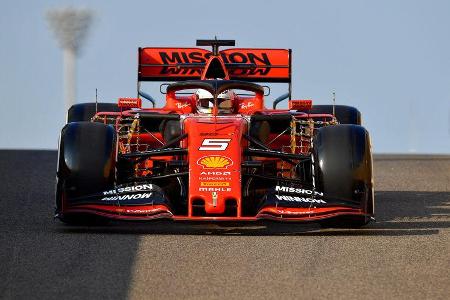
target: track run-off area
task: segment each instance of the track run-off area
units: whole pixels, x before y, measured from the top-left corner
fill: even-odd
[[[277,299],[448,299],[450,292],[450,156],[402,155],[375,155],[374,163],[376,214],[377,221],[361,229],[321,229],[317,224],[296,224],[264,223],[237,225],[198,224],[164,222],[142,223],[113,223],[107,226],[87,227],[69,227],[53,219],[55,173],[57,151],[1,150],[0,158],[0,299],[241,299],[252,298]]]

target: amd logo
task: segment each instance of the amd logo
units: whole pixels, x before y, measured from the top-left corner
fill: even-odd
[[[229,171],[204,171],[200,172],[200,175],[205,176],[230,176],[231,174],[231,172]]]

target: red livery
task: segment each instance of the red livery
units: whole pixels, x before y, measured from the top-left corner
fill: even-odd
[[[202,221],[246,221],[267,220],[290,221],[317,221],[326,226],[361,226],[367,224],[374,215],[374,205],[371,150],[369,134],[361,125],[361,114],[356,108],[342,105],[313,105],[311,100],[291,100],[291,49],[256,49],[234,48],[219,50],[222,46],[234,46],[234,40],[197,40],[197,46],[212,46],[212,51],[201,48],[138,48],[138,98],[119,98],[118,103],[86,103],[74,105],[68,112],[68,121],[61,133],[58,160],[56,200],[56,217],[69,224],[79,224],[93,217],[128,220],[149,220],[160,219]],[[157,108],[155,99],[141,90],[141,81],[166,81],[165,104]],[[268,108],[267,89],[254,82],[279,82],[288,84],[290,92],[273,100],[272,108]],[[288,109],[277,109],[278,103],[288,98]],[[153,108],[142,108],[142,102],[145,98],[153,104]]]

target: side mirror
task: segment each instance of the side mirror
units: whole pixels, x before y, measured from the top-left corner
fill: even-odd
[[[284,93],[286,94],[283,94],[275,99],[273,103],[273,109],[276,109],[276,107],[278,104],[280,102],[288,98],[289,97],[289,93]]]

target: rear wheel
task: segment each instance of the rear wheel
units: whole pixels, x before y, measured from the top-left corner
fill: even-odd
[[[362,209],[366,214],[373,215],[373,194],[372,171],[372,160],[370,140],[368,132],[362,126],[354,125],[338,125],[320,128],[315,136],[314,141],[313,152],[315,164],[315,172],[316,186],[317,190],[323,191],[325,197],[352,201],[360,204]],[[369,222],[370,218],[366,216],[348,216],[336,217],[323,221],[322,225],[329,227],[361,227]]]
[[[73,122],[86,121],[91,121],[92,117],[98,112],[120,112],[120,108],[114,103],[83,103],[79,104],[76,104],[70,107],[68,111],[67,118],[67,123]]]
[[[362,121],[361,120],[361,113],[355,107],[343,105],[335,105],[334,108],[335,116],[340,124],[350,124],[361,125]],[[320,114],[333,114],[333,105],[313,105],[309,113]]]
[[[56,192],[56,211],[57,215],[63,222],[70,223],[78,223],[88,219],[80,215],[64,215],[64,207],[70,199],[114,188],[116,157],[116,133],[113,127],[101,123],[91,122],[73,122],[68,124],[62,129],[59,148],[58,157]]]

